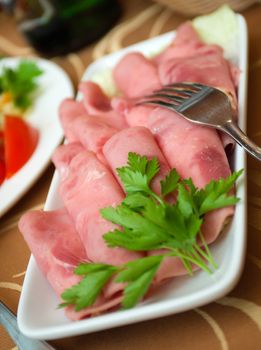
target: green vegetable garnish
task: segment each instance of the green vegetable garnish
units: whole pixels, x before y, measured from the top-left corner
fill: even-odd
[[[4,67],[2,73],[0,77],[0,93],[8,92],[11,94],[12,100],[14,105],[23,111],[32,105],[33,99],[33,94],[38,86],[36,80],[43,72],[33,61],[25,60],[20,62],[17,68],[12,68]]]
[[[121,204],[116,207],[109,207],[101,210],[101,216],[111,222],[117,224],[122,228],[105,233],[103,237],[109,247],[121,247],[131,251],[148,251],[163,249],[159,254],[146,257],[118,266],[104,264],[86,263],[80,264],[74,272],[84,278],[76,285],[66,290],[62,294],[63,303],[61,307],[74,305],[76,311],[93,304],[110,278],[114,277],[114,282],[125,282],[122,305],[124,309],[135,306],[141,300],[148,290],[162,261],[167,257],[179,257],[190,275],[192,274],[192,263],[210,274],[213,268],[217,267],[201,232],[201,227],[205,214],[215,209],[236,204],[240,200],[229,193],[242,170],[235,172],[226,179],[213,180],[203,189],[196,188],[191,179],[181,180],[176,170],[172,169],[165,179],[161,181],[161,195],[156,194],[150,187],[150,183],[160,170],[159,161],[155,158],[149,161],[147,157],[133,153],[129,153],[127,166],[122,167],[117,170],[127,195]],[[175,193],[177,198],[175,204],[170,204],[165,199],[166,195]]]

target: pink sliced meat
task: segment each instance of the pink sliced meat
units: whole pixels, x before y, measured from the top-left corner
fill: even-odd
[[[154,284],[156,285],[166,280],[174,277],[183,276],[188,274],[187,270],[180,259],[176,257],[168,257],[164,259],[159,268],[154,279]],[[156,251],[152,251],[148,254],[151,255],[158,255],[165,252],[163,251],[165,250],[158,250]],[[198,268],[196,265],[192,266],[193,271],[197,270]]]
[[[92,151],[98,155],[100,153],[103,146],[105,142],[113,136],[117,131],[117,129],[107,125],[101,121],[100,121],[94,117],[84,116],[85,117],[80,117],[72,124],[71,128],[76,140],[80,142],[84,147],[86,149]]]
[[[117,132],[117,129],[114,128],[105,123],[104,124],[105,117],[101,116],[96,117],[85,114],[84,115],[75,113],[66,113],[71,110],[69,107],[77,102],[73,102],[70,100],[68,100],[62,104],[62,108],[60,108],[60,117],[67,141],[71,143],[80,143],[86,150],[93,151],[102,162],[104,162],[104,158],[101,151],[104,144],[109,138]]]
[[[72,99],[67,98],[69,99],[64,99],[59,108],[59,116],[62,127],[67,138],[70,138],[71,133],[70,128],[71,122],[75,120],[78,117],[82,115],[86,115],[87,112],[82,102],[74,101],[76,100]]]
[[[75,122],[71,125],[71,132],[74,136],[74,140],[80,142],[86,150],[93,151],[97,156],[100,161],[105,162],[102,152],[102,148],[105,142],[113,136],[117,131],[117,129],[107,125],[101,121],[94,117],[88,116],[83,116],[78,118],[77,118]]]
[[[157,68],[156,64],[152,61],[146,58],[140,53],[133,52],[126,55],[119,62],[114,69],[113,73],[116,85],[121,92],[123,92],[126,97],[131,98],[135,98],[143,95],[149,91],[159,88],[161,86],[158,75]]]
[[[105,95],[101,89],[97,84],[90,81],[81,82],[79,86],[79,90],[83,96],[83,103],[89,115],[95,116],[101,118],[104,123],[117,129],[124,129],[127,125],[123,115],[114,111],[111,106],[111,102],[109,98]]]
[[[216,52],[223,53],[222,47],[215,45],[207,45],[203,43],[194,28],[191,22],[188,21],[178,27],[177,31],[173,41],[165,50],[154,58],[154,60],[158,65],[169,60],[177,58],[187,58],[193,56],[206,55],[210,53]]]
[[[154,107],[152,107],[148,105],[135,105],[135,104],[132,100],[122,97],[117,97],[113,99],[112,100],[112,107],[117,111],[118,111],[123,114],[126,120],[127,124],[131,127],[138,126],[136,125],[147,127],[148,123],[148,119],[151,112]]]
[[[19,222],[19,228],[33,255],[40,269],[54,289],[58,296],[66,289],[79,282],[80,278],[73,273],[76,266],[81,262],[87,261],[87,257],[82,243],[74,227],[73,222],[66,211],[63,209],[60,210],[47,212],[41,211],[34,211],[28,212],[22,216]]]
[[[76,155],[84,150],[83,146],[79,143],[71,143],[69,144],[64,144],[59,146],[55,151],[52,157],[52,160],[56,168],[59,168],[59,172],[62,179],[67,177],[68,167],[71,161]]]
[[[198,34],[195,30],[191,22],[187,21],[179,26],[176,32],[176,35],[172,44],[180,52],[182,47],[189,47],[198,48],[204,45],[200,38]],[[185,52],[184,52],[183,56],[188,56],[188,54],[189,50]]]
[[[103,152],[107,162],[117,178],[120,184],[120,180],[118,177],[116,169],[126,165],[128,160],[128,153],[133,152],[137,153],[141,155],[146,155],[150,159],[156,156],[159,161],[160,165],[160,171],[152,182],[152,187],[155,192],[160,193],[160,181],[167,175],[170,170],[169,166],[157,144],[151,132],[147,128],[141,127],[132,127],[121,131],[116,134],[106,142],[103,148]]]
[[[89,262],[87,258],[85,250],[77,232],[76,232],[72,221],[65,209],[47,212],[41,211],[32,211],[23,215],[19,222],[19,228],[31,251],[34,256],[39,267],[59,297],[64,290],[71,287],[80,281],[81,277],[74,274],[74,270],[79,263],[84,262]],[[109,299],[109,297],[113,294],[122,290],[121,284],[114,284],[114,291],[106,297],[101,294],[97,299],[94,305],[77,312],[76,312],[72,306],[66,307],[65,311],[68,318],[72,320],[77,320],[98,314],[111,309],[119,305],[122,299],[122,294]]]
[[[183,58],[172,59],[162,63],[159,66],[159,75],[162,86],[178,82],[195,82],[200,83],[221,89],[230,96],[235,109],[237,99],[235,90],[230,72],[230,68],[227,62],[220,53],[215,53],[214,53],[189,57],[185,59]]]
[[[228,61],[229,66],[230,70],[230,72],[234,86],[237,87],[238,87],[239,84],[240,72],[239,68],[232,63]]]
[[[101,217],[100,212],[102,208],[119,204],[123,200],[124,195],[120,187],[108,168],[99,161],[93,152],[85,151],[73,158],[68,167],[68,175],[60,184],[59,192],[64,204],[72,218],[76,228],[83,242],[89,259],[94,262],[101,262],[111,264],[122,264],[142,256],[142,254],[128,251],[124,249],[116,248],[108,248],[102,237],[104,233],[117,227]]]
[[[69,319],[77,321],[83,319],[87,317],[96,316],[106,311],[112,310],[120,304],[122,300],[122,296],[117,296],[111,299],[107,299],[102,296],[99,296],[93,306],[83,309],[79,311],[75,311],[73,307],[71,306],[66,308],[66,314]]]
[[[106,287],[103,292],[103,296],[107,299],[113,298],[118,295],[120,295],[120,291],[121,293],[123,289],[126,284],[127,283],[123,283],[115,282],[114,279],[113,277],[107,284]]]
[[[106,113],[110,111],[111,107],[110,104],[110,100],[107,95],[106,96],[100,87],[100,86],[93,82],[89,81],[84,81],[79,84],[79,90],[83,95],[83,102],[85,107],[89,114],[94,115],[104,112]]]
[[[207,45],[202,42],[197,33],[193,27],[191,22],[186,22],[177,29],[176,35],[170,46],[154,59],[156,61],[159,67],[159,76],[161,84],[164,85],[177,82],[197,82],[219,88],[225,92],[230,96],[233,107],[236,111],[236,106],[237,102],[235,90],[238,80],[238,69],[233,65],[224,59],[223,54],[223,49],[217,45]]]
[[[183,57],[187,57],[195,54],[200,47],[204,46],[197,33],[192,26],[191,22],[186,22],[179,26],[176,32],[173,42],[161,53],[154,58],[157,63],[161,63],[173,58]]]
[[[149,121],[152,111],[156,108],[149,105],[136,105],[130,100],[126,98],[122,97],[117,97],[112,100],[112,105],[115,110],[118,110],[124,115],[129,126],[132,127],[139,125],[140,126],[149,127]],[[235,145],[235,141],[228,135],[222,132],[218,132],[224,148],[227,154],[231,154],[232,150],[233,150]]]
[[[159,107],[152,111],[148,120],[148,126],[154,134],[162,151],[172,168],[175,167],[183,178],[187,178],[192,177],[195,185],[201,188],[212,179],[217,179],[230,175],[230,171],[229,164],[219,137],[214,129],[196,125],[187,121],[176,113]]]
[[[234,214],[234,207],[230,206],[213,211],[205,215],[204,222],[202,226],[202,231],[204,235],[205,241],[209,244],[215,241],[218,236],[223,230],[229,222],[231,218]]]

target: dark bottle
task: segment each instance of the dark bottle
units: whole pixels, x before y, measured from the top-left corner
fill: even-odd
[[[66,54],[70,52],[78,50],[84,46],[93,42],[98,39],[108,31],[115,23],[118,19],[121,13],[121,9],[117,0],[21,0],[17,0],[15,13],[18,21],[19,28],[24,34],[33,47],[42,54],[48,56],[53,56]]]

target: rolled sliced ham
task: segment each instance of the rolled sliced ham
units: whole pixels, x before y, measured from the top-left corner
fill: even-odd
[[[99,262],[119,265],[135,259],[141,257],[141,253],[132,252],[119,248],[108,248],[102,237],[108,231],[113,230],[116,226],[101,217],[100,212],[102,208],[119,204],[123,200],[124,195],[120,187],[108,168],[99,161],[93,152],[85,151],[75,156],[68,166],[67,177],[63,179],[60,185],[59,192],[64,204],[72,218],[75,226],[85,247],[87,253],[88,259],[94,262]]]
[[[112,109],[111,104],[111,100],[105,95],[101,89],[96,83],[90,81],[80,82],[79,89],[83,96],[83,103],[89,115],[95,116],[100,118],[104,123],[117,129],[122,129],[128,126],[127,125],[123,115],[119,113]]]
[[[156,142],[151,132],[147,128],[143,127],[134,127],[125,129],[119,132],[109,139],[105,144],[103,148],[103,152],[106,160],[117,178],[120,184],[122,185],[120,180],[117,174],[117,168],[127,165],[129,151],[137,153],[141,155],[146,155],[150,159],[156,156],[159,161],[160,165],[160,171],[157,175],[153,180],[151,185],[155,192],[160,193],[160,181],[170,172],[170,168],[166,160]]]
[[[76,155],[84,150],[83,146],[79,143],[72,143],[68,144],[64,144],[59,146],[55,151],[52,157],[52,160],[57,169],[58,167],[61,179],[66,178],[68,174],[67,173],[68,167],[71,161]]]
[[[189,122],[174,112],[159,107],[152,111],[148,120],[148,125],[150,129],[154,134],[159,145],[162,151],[172,168],[176,168],[182,178],[192,178],[196,186],[202,188],[213,179],[225,178],[231,173],[228,161],[218,134],[214,129],[194,124]]]
[[[237,102],[235,89],[230,72],[230,67],[227,62],[219,52],[214,52],[208,54],[189,57],[185,59],[181,58],[171,59],[159,65],[159,75],[162,86],[178,82],[195,82],[218,88],[225,92],[231,99],[232,105],[235,110]]]
[[[19,222],[19,228],[37,263],[42,272],[46,277],[58,296],[60,296],[64,289],[68,288],[80,281],[80,277],[73,273],[76,266],[81,262],[86,262],[87,258],[85,250],[78,234],[75,229],[73,222],[64,208],[59,210],[47,212],[43,211],[34,211],[28,212],[22,216]]]
[[[223,50],[220,46],[214,45],[207,45],[202,42],[197,33],[193,27],[191,22],[186,22],[179,27],[173,42],[166,50],[155,59],[158,65],[158,72],[161,85],[166,85],[178,82],[196,82],[215,87],[221,89],[230,97],[233,108],[236,110],[237,100],[235,89],[238,76],[238,69],[235,67],[223,57]]]
[[[94,152],[100,161],[105,162],[102,152],[102,148],[105,142],[113,136],[117,131],[117,129],[107,125],[103,122],[93,117],[88,116],[84,116],[78,118],[71,126],[71,132],[74,136],[74,141],[80,142],[85,149]]]
[[[85,250],[82,242],[74,227],[72,220],[65,209],[47,212],[41,211],[32,211],[23,215],[19,222],[19,228],[25,239],[40,269],[51,285],[59,298],[64,290],[71,287],[76,284],[81,280],[80,276],[74,274],[74,270],[79,263],[84,262],[88,262]],[[119,295],[112,298],[109,297],[116,292],[122,290],[122,284],[117,284],[109,283],[108,288],[105,288],[106,297],[102,294],[98,297],[94,305],[76,312],[73,306],[66,307],[65,311],[68,318],[72,320],[78,320],[87,317],[92,316],[111,309],[119,305],[122,299]],[[114,290],[109,290],[114,287]]]
[[[187,21],[179,26],[177,30],[174,38],[171,44],[161,53],[154,58],[154,61],[158,64],[162,63],[175,58],[185,58],[193,56],[203,55],[215,52],[219,52],[222,53],[223,51],[221,47],[216,45],[207,45],[203,43],[194,28],[191,22]]]
[[[125,118],[127,123],[129,127],[142,126],[147,127],[148,125],[148,119],[151,112],[151,111],[155,108],[148,105],[135,105],[134,101],[131,100],[123,97],[117,97],[112,99],[112,107],[117,111],[118,111],[123,114]]]
[[[75,101],[74,99],[68,99],[70,98],[63,100],[61,104],[60,105],[58,113],[59,115],[60,120],[65,136],[70,139],[72,137],[71,132],[70,126],[73,121],[78,117],[82,115],[86,115],[87,112],[82,102]]]
[[[187,57],[194,54],[199,48],[203,46],[203,44],[194,29],[190,22],[186,22],[177,28],[174,38],[170,45],[162,52],[158,55],[154,57],[154,61],[158,64],[166,61],[173,58],[182,57]]]
[[[86,150],[93,151],[97,156],[100,160],[102,157],[102,148],[105,142],[113,136],[117,131],[117,129],[107,125],[101,121],[93,117],[87,116],[83,116],[85,117],[80,117],[75,121],[71,127],[73,133],[77,141],[81,143]]]
[[[157,65],[152,61],[146,58],[142,54],[137,52],[133,52],[128,54],[124,56],[116,66],[113,72],[114,79],[117,86],[119,90],[123,92],[126,97],[131,98],[135,98],[143,95],[150,91],[155,89],[160,88],[161,84],[159,78],[157,70]]]
[[[65,133],[66,138],[69,143],[79,143],[87,150],[93,151],[102,162],[104,162],[104,158],[102,152],[102,148],[105,142],[113,135],[117,132],[117,129],[105,123],[104,122],[105,117],[97,117],[86,115],[80,115],[66,114],[60,113],[61,120]]]

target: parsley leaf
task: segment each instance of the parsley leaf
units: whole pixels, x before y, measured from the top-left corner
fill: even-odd
[[[80,275],[87,275],[87,274],[95,272],[104,270],[108,270],[114,266],[106,264],[98,263],[80,263],[75,270],[75,274]]]
[[[116,279],[116,282],[132,282],[139,278],[143,273],[152,268],[159,265],[164,257],[163,255],[155,255],[153,256],[146,257],[139,259],[135,260],[125,264],[125,269],[122,270],[118,275]]]
[[[156,157],[154,157],[150,160],[145,156],[141,156],[136,153],[132,152],[131,151],[128,155],[128,164],[127,168],[134,172],[140,172],[141,174],[146,176],[149,185],[150,182],[153,178],[159,171],[159,163]]]
[[[177,187],[178,182],[180,179],[180,177],[176,170],[177,169],[172,169],[169,174],[165,177],[165,179],[160,181],[161,187],[161,195],[164,196],[168,195],[169,194],[174,191]]]
[[[197,203],[200,216],[203,215],[212,210],[236,204],[240,200],[228,192],[233,188],[235,182],[243,172],[242,168],[241,170],[232,174],[225,179],[221,178],[216,181],[212,180],[209,184],[206,185],[204,189],[199,190],[194,194],[196,203]]]
[[[142,274],[141,273],[140,277],[135,280],[127,285],[124,290],[124,297],[122,302],[123,308],[130,308],[136,305],[145,294],[148,290],[156,273],[159,266],[159,264],[155,266],[146,271]]]
[[[43,72],[37,65],[34,61],[25,60],[21,61],[17,68],[13,69],[14,68],[4,67],[2,74],[0,78],[0,93],[5,92],[9,92],[11,95],[15,106],[23,110],[24,110],[31,106],[33,99],[33,94],[36,90],[37,86],[36,78],[40,76]]]
[[[75,310],[78,311],[93,304],[103,288],[115,272],[115,268],[113,267],[104,265],[104,268],[96,271],[91,271],[76,285],[66,290],[60,295],[65,302],[65,303],[59,305],[62,307],[67,306],[73,304],[75,305]],[[84,267],[81,263],[80,269],[84,269]],[[90,264],[87,265],[87,271],[90,267]]]
[[[143,193],[137,192],[136,193],[130,194],[126,196],[122,203],[133,210],[137,210],[138,211],[143,208],[150,199],[145,195]]]
[[[195,207],[193,199],[193,197],[190,192],[186,189],[183,183],[179,183],[181,184],[178,184],[178,195],[177,204],[180,211],[182,215],[186,218],[193,214],[194,211],[195,213]]]
[[[152,160],[148,160],[146,156],[140,156],[136,153],[130,152],[128,156],[128,161],[127,166],[122,167],[117,169],[117,172],[124,186],[126,193],[128,194],[136,192],[144,192],[150,194],[152,192],[149,185],[154,176],[159,172],[159,163],[155,156]]]

